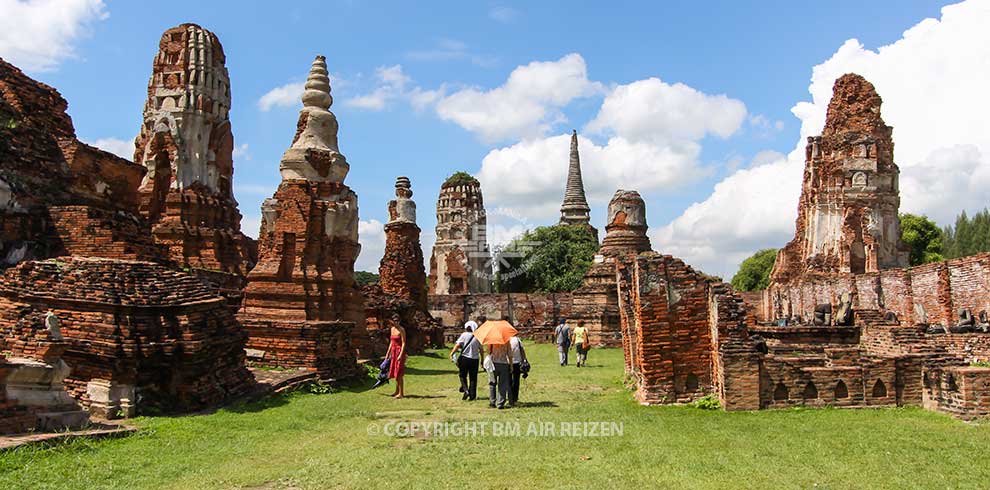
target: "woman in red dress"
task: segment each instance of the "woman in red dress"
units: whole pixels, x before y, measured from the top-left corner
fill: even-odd
[[[390,334],[390,343],[387,356],[390,360],[389,373],[389,378],[396,379],[396,389],[392,396],[398,399],[404,398],[404,373],[406,358],[406,331],[402,326],[396,323],[391,327]]]

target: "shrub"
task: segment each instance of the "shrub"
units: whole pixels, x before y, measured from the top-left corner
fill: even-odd
[[[717,396],[713,394],[709,394],[695,401],[694,406],[697,408],[705,410],[716,410],[720,408],[720,402]]]

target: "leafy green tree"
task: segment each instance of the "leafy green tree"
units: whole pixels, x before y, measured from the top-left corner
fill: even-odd
[[[446,179],[443,186],[464,185],[476,185],[480,182],[474,177],[468,173],[463,171],[457,171]]]
[[[963,257],[990,251],[990,210],[985,209],[970,217],[963,211],[957,216],[954,225],[944,227],[941,232],[942,246],[941,254],[947,259]]]
[[[496,287],[499,292],[561,292],[572,291],[580,286],[584,275],[590,266],[599,246],[591,232],[585,227],[578,225],[557,225],[546,227],[538,227],[515,239],[495,256],[498,266],[496,278]]]
[[[358,286],[362,286],[370,284],[375,284],[379,282],[381,277],[377,274],[365,271],[355,271],[355,281]]]
[[[910,247],[910,256],[909,261],[912,266],[943,260],[942,249],[943,251],[942,233],[934,222],[923,215],[921,216],[905,213],[900,215],[902,241]]]
[[[733,277],[731,281],[732,287],[738,291],[753,291],[765,289],[769,286],[770,276],[775,262],[778,250],[776,249],[764,249],[757,252],[742,262],[738,271]]]

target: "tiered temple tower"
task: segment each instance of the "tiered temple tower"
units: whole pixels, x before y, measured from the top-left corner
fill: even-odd
[[[560,210],[561,214],[559,223],[566,225],[579,225],[587,227],[592,233],[596,241],[598,240],[598,231],[590,223],[590,209],[585,194],[579,156],[577,135],[576,130],[572,132],[570,151],[570,155],[567,180],[563,202]]]
[[[798,208],[795,238],[780,251],[772,275],[773,282],[782,284],[803,273],[848,273],[857,274],[907,266],[909,251],[900,239],[898,169],[893,158],[892,128],[884,123],[880,113],[882,101],[872,84],[859,75],[845,74],[835,82],[822,135],[808,138],[803,186]]]
[[[229,117],[230,103],[230,85],[223,48],[214,34],[194,24],[184,24],[164,31],[154,60],[140,132],[135,142],[135,161],[147,169],[139,189],[140,211],[151,223],[155,240],[166,247],[171,258],[184,266],[236,275],[238,280],[226,286],[235,290],[243,287],[242,279],[254,264],[257,255],[254,241],[242,234],[240,228],[241,217],[232,190],[234,144]]]
[[[284,367],[306,367],[336,378],[352,374],[355,366],[350,334],[364,338],[363,300],[354,278],[354,264],[361,247],[358,242],[358,196],[343,183],[350,166],[338,149],[336,116],[328,110],[332,104],[327,66],[324,56],[317,56],[310,71],[302,98],[303,105],[292,144],[285,152],[280,163],[281,182],[274,196],[263,203],[258,263],[248,276],[241,319],[250,334],[248,344],[253,362]]]
[[[430,295],[486,293],[491,292],[491,271],[492,261],[486,238],[486,219],[484,205],[479,180],[460,171],[444,181],[437,203],[436,239],[430,262]]]

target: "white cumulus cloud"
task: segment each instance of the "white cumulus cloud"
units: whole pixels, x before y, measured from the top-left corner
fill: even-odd
[[[813,68],[809,90],[813,100],[797,103],[791,111],[801,120],[801,137],[788,158],[740,170],[719,183],[710,197],[689,207],[682,215],[653,234],[655,248],[678,255],[707,271],[730,277],[741,259],[760,248],[782,246],[793,236],[806,136],[820,134],[835,78],[851,71],[862,75],[874,84],[884,101],[881,112],[886,122],[894,128],[895,160],[901,170],[901,211],[924,214],[942,223],[949,223],[959,211],[980,209],[990,203],[990,134],[984,121],[986,107],[990,107],[990,47],[990,2],[972,1],[943,7],[940,19],[925,19],[906,31],[898,41],[875,50],[866,49],[857,39],[848,40],[827,60]]]
[[[701,140],[709,135],[728,138],[739,129],[746,116],[746,108],[742,102],[722,95],[708,95],[682,84],[668,84],[653,78],[613,87],[607,94],[597,115],[585,128],[590,132],[608,137],[603,146],[579,134],[579,145],[584,184],[592,208],[603,209],[617,188],[635,189],[643,193],[674,188],[695,181],[711,171],[700,164]],[[536,223],[546,223],[557,215],[564,191],[569,159],[570,134],[525,139],[511,146],[492,150],[484,159],[478,177],[483,182],[487,202],[526,216]]]
[[[73,43],[88,34],[91,26],[94,22],[106,19],[109,15],[102,0],[0,0],[0,57],[28,72],[43,72],[55,70],[62,61],[77,56]]]
[[[130,160],[134,158],[135,148],[134,140],[124,140],[116,138],[102,138],[91,141],[86,141],[86,143],[98,148],[109,152],[126,159]]]
[[[404,72],[401,65],[379,67],[376,71],[378,85],[372,92],[346,100],[344,104],[354,107],[374,111],[384,110],[390,101],[407,95],[407,86],[413,81]]]
[[[514,69],[504,84],[491,90],[470,87],[439,98],[435,104],[436,113],[442,119],[453,122],[477,135],[485,142],[504,141],[510,139],[542,136],[550,130],[553,124],[566,121],[560,109],[575,99],[601,93],[604,88],[600,83],[589,80],[585,61],[579,54],[571,53],[555,61],[535,61]]]
[[[355,270],[371,272],[377,274],[381,259],[384,253],[385,243],[385,235],[383,223],[375,219],[359,221],[359,227],[358,231],[361,250],[355,265]]]
[[[745,105],[741,102],[723,95],[708,95],[681,83],[667,84],[656,77],[616,87],[606,97],[598,114],[587,126],[588,131],[617,134],[633,141],[651,142],[658,145],[671,146],[684,142],[695,142],[710,133],[723,138],[729,137],[738,130],[746,115]]]
[[[290,83],[272,89],[260,97],[257,103],[259,110],[266,112],[276,107],[293,107],[301,104],[300,99],[304,89],[304,82]]]

